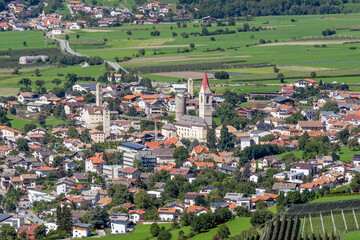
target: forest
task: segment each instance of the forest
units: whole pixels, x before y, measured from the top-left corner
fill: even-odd
[[[188,12],[192,12],[196,18],[200,18],[210,16],[217,18],[248,16],[248,15],[255,16],[280,15],[299,15],[322,14],[330,14],[345,13],[349,10],[345,10],[343,4],[351,2],[356,2],[356,0],[351,1],[345,0],[277,0],[210,0],[206,1],[194,0],[179,0],[180,4],[182,4]]]

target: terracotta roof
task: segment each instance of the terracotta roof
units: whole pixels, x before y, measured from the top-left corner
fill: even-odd
[[[259,201],[260,200],[266,201],[271,199],[275,199],[279,196],[276,194],[271,194],[265,193],[267,194],[257,196],[252,198],[252,201],[255,202]]]
[[[140,209],[135,209],[137,210],[129,210],[129,214],[137,214],[142,215],[146,213],[144,210]]]
[[[176,211],[176,209],[174,208],[159,208],[157,212],[160,213],[170,213],[174,214]]]
[[[112,198],[108,197],[104,197],[100,199],[97,203],[98,204],[110,204],[112,202]]]
[[[200,154],[200,153],[209,151],[207,147],[204,147],[199,145],[195,147],[194,146],[193,150],[196,154]]]
[[[190,169],[182,169],[178,168],[174,168],[170,171],[170,175],[187,175],[190,171]]]
[[[103,159],[96,157],[92,157],[85,160],[88,161],[92,161],[93,164],[99,164],[105,162]]]
[[[204,73],[202,82],[202,86],[203,90],[206,90],[207,87],[209,87],[209,84],[206,72],[206,70],[204,70]]]
[[[36,170],[39,171],[53,171],[57,169],[50,167],[45,166],[47,167],[42,167]]]
[[[133,173],[137,171],[138,170],[140,169],[136,168],[134,168],[128,167],[124,169],[120,172],[125,173]]]
[[[205,208],[200,206],[189,206],[187,210],[187,212],[191,212],[196,213],[201,211],[204,210],[207,212],[208,212],[208,209]]]

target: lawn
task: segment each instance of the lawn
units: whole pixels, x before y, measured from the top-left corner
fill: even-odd
[[[235,218],[235,219],[226,223],[226,224],[229,228],[231,235],[232,236],[241,234],[244,231],[250,228],[251,226],[249,217],[238,217],[240,218]],[[189,239],[195,240],[212,239],[212,237],[216,234],[217,230],[217,228],[213,228],[207,232],[199,234]]]
[[[14,49],[28,49],[41,48],[45,48],[44,33],[46,32],[38,31],[21,31],[23,32],[15,31],[9,31],[5,32],[1,32],[0,37],[0,50],[8,50],[9,48]],[[26,46],[23,45],[24,41],[26,42]]]
[[[141,240],[146,238],[151,237],[150,230],[151,224],[145,224],[143,225],[136,225],[135,229],[131,234],[115,235],[97,238],[95,239],[102,240]],[[161,226],[170,227],[171,223],[167,223],[165,224],[158,224]],[[95,238],[83,238],[87,240],[93,239]]]
[[[310,202],[313,203],[330,202],[338,201],[349,200],[360,199],[360,193],[359,195],[337,196],[332,196],[319,198],[312,201]]]
[[[342,238],[342,240],[356,240],[360,239],[360,231],[355,231],[357,232],[349,232],[345,234]]]
[[[24,130],[24,126],[27,124],[31,123],[35,123],[36,125],[40,126],[37,122],[37,121],[32,120],[28,120],[20,118],[15,117],[10,114],[8,114],[8,118],[9,118],[11,122],[12,128],[22,131]],[[66,122],[60,119],[55,118],[54,116],[49,116],[51,117],[48,117],[46,122],[46,126],[52,126],[60,124],[66,124]]]
[[[346,147],[342,147],[340,153],[340,160],[344,162],[348,162],[352,161],[353,155],[356,154],[360,154],[360,153],[359,149],[358,151],[353,151],[348,149],[350,148]]]

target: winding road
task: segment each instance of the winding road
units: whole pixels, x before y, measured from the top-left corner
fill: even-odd
[[[85,57],[89,57],[87,55],[81,54],[77,52],[73,51],[69,45],[69,42],[66,40],[61,39],[57,38],[53,35],[51,31],[47,33],[47,37],[51,39],[59,42],[61,50],[75,56]],[[123,72],[128,73],[128,71],[115,62],[104,60],[104,62],[108,64],[117,71],[118,71],[120,68]]]

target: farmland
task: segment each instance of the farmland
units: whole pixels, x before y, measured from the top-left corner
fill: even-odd
[[[285,76],[285,83],[290,83],[298,79],[309,77],[311,72],[316,72],[318,80],[351,84],[350,89],[355,90],[360,90],[360,71],[357,67],[359,63],[360,31],[352,31],[360,18],[360,14],[338,15],[280,16],[257,17],[252,21],[246,22],[252,27],[261,27],[268,30],[240,32],[236,30],[243,27],[244,22],[237,22],[235,26],[218,26],[214,23],[206,29],[210,32],[220,29],[236,32],[232,34],[224,34],[208,36],[190,35],[195,32],[202,32],[201,22],[187,22],[185,27],[179,27],[175,24],[143,25],[127,25],[111,28],[72,30],[67,32],[70,38],[69,43],[74,50],[90,56],[99,56],[111,61],[117,58],[121,61],[126,56],[132,60],[119,63],[126,68],[139,71],[141,77],[149,77],[152,81],[169,82],[176,82],[180,79],[187,78],[181,71],[196,71],[194,79],[198,78],[202,68],[206,67],[211,75],[216,71],[228,71],[231,80],[210,80],[211,84],[220,83],[224,85],[213,88],[220,93],[228,89],[234,89],[238,91],[250,92],[256,87],[257,91],[268,92],[279,91],[279,86],[270,84],[280,84],[272,65],[276,65]],[[94,66],[83,68],[79,67],[55,68],[49,66],[41,70],[41,76],[37,77],[28,69],[21,70],[22,74],[15,76],[11,74],[11,70],[0,71],[0,86],[14,90],[18,88],[17,81],[23,77],[27,77],[34,81],[39,79],[45,80],[47,88],[52,88],[51,80],[59,73],[65,74],[74,72],[80,75],[98,77],[104,73],[105,67]],[[0,50],[46,48],[55,47],[54,42],[44,39],[44,32],[38,31],[26,31],[22,32],[7,32],[0,35]],[[295,37],[302,37],[321,36],[321,31],[328,28],[337,29],[336,36],[349,36],[355,39],[335,40],[302,41],[290,42]],[[232,67],[242,65],[260,63],[271,63],[268,67]],[[141,72],[147,69],[164,72],[166,68],[171,66],[173,72],[163,73]],[[130,0],[121,3],[126,7],[131,7],[134,3]],[[160,36],[149,36],[153,31],[160,31]],[[262,39],[271,44],[258,45]],[[104,5],[113,5],[114,1],[105,1]],[[240,86],[227,85],[233,83],[246,83]],[[145,55],[139,54],[139,49],[145,49]],[[181,33],[188,33],[188,38],[181,37]],[[6,95],[5,91],[1,90],[0,95]],[[353,41],[344,45],[342,41]],[[214,37],[216,41],[211,41],[209,37]],[[192,42],[196,47],[189,47]],[[215,67],[213,63],[217,63],[219,67]],[[321,47],[325,43],[326,47]]]
[[[97,238],[95,239],[104,240],[120,240],[124,239],[129,240],[139,240],[144,239],[147,237],[151,237],[150,230],[151,224],[145,224],[143,225],[137,225],[133,233],[129,234],[109,236]],[[228,226],[232,236],[241,234],[243,231],[247,230],[251,226],[249,217],[239,217],[226,223],[227,227]],[[189,239],[193,240],[210,239],[216,234],[217,228],[213,228],[206,232],[201,233]],[[188,225],[187,227],[183,227],[179,229],[173,230],[171,232],[172,236],[172,240],[176,240],[180,231],[183,230],[185,235],[189,234],[191,229]],[[159,226],[164,226],[168,229],[171,225],[169,222],[164,224],[159,224]],[[87,239],[94,239],[92,238],[84,238]]]

